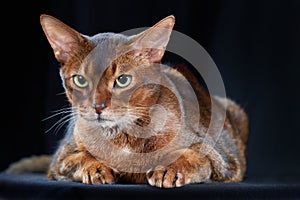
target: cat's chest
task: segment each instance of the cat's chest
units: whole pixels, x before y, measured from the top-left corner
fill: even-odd
[[[144,130],[145,134],[143,136],[137,135],[140,131],[133,129],[121,130],[116,127],[114,128],[101,128],[97,129],[93,128],[87,128],[81,124],[79,121],[75,126],[73,134],[76,142],[78,144],[88,151],[92,154],[100,154],[104,153],[117,151],[121,151],[125,153],[150,153],[162,148],[170,142],[174,137],[174,132],[170,130],[166,130],[154,133],[150,133],[149,134],[150,130]]]

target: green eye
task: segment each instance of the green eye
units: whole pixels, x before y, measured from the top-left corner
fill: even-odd
[[[84,88],[88,86],[88,82],[83,76],[79,75],[75,75],[74,77],[73,75],[73,81],[75,85],[81,88]]]
[[[119,76],[116,80],[116,84],[117,86],[122,88],[126,87],[131,83],[132,77],[131,75],[123,75]]]

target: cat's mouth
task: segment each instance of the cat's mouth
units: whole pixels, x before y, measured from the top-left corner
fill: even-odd
[[[98,118],[91,118],[93,119],[84,117],[85,120],[89,122],[94,124],[96,122],[97,124],[104,125],[106,123],[110,122],[110,123],[114,121],[111,119],[103,118],[103,117],[99,115],[99,116],[96,117]]]
[[[110,121],[110,122],[114,120],[104,118],[99,115],[98,114],[97,121],[100,123],[104,123],[102,122]]]

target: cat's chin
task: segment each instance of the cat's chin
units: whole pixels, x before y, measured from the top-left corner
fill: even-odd
[[[102,120],[97,120],[98,124],[98,126],[101,126],[103,128],[111,128],[115,126],[116,124],[111,120],[106,120],[100,119]]]

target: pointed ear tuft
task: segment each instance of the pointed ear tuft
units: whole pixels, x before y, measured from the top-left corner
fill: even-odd
[[[163,19],[150,28],[138,35],[133,47],[138,50],[143,50],[141,51],[147,50],[147,54],[146,58],[151,62],[160,62],[164,54],[165,50],[166,47],[169,41],[171,33],[173,29],[175,23],[175,19],[173,15],[171,15]]]
[[[56,59],[61,63],[66,63],[70,57],[70,55],[79,50],[86,39],[79,33],[70,27],[59,20],[51,16],[44,14],[43,13],[40,17],[40,22],[44,32],[50,44],[53,49]]]

